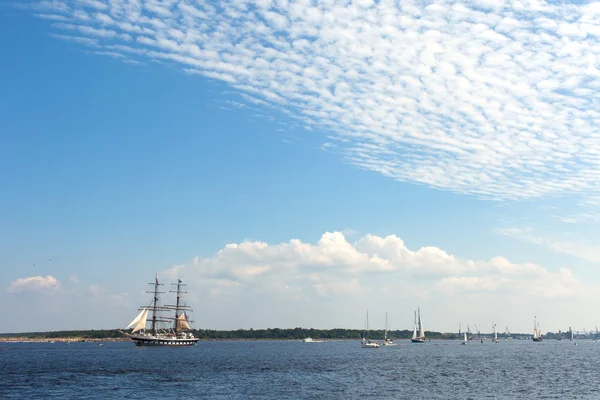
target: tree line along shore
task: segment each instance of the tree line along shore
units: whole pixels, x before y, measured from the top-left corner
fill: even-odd
[[[337,340],[347,340],[358,339],[362,337],[364,330],[358,329],[316,329],[296,328],[290,329],[270,328],[268,329],[208,330],[193,330],[193,335],[202,340],[299,340],[309,337],[313,338]],[[0,341],[58,341],[62,340],[81,341],[115,341],[128,340],[117,329],[111,330],[72,330],[45,332],[8,333],[0,334]],[[426,331],[426,338],[437,340],[448,340],[463,339],[456,333],[446,333]],[[395,339],[410,339],[412,335],[412,330],[392,330],[388,332],[388,337]],[[370,330],[369,337],[374,340],[382,340],[384,336],[384,330]],[[511,334],[513,338],[528,337],[531,335]],[[504,338],[505,334],[499,334],[498,338]]]

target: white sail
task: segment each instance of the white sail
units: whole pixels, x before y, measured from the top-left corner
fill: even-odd
[[[421,316],[420,313],[420,309],[418,310],[419,322],[419,335],[420,337],[424,337],[425,336],[424,331],[424,329]]]
[[[385,327],[384,340],[388,341],[386,340],[389,338],[387,337],[388,333],[388,326],[387,311],[386,313]]]
[[[414,327],[412,339],[416,339],[417,337],[417,318],[416,313],[415,311],[415,316]]]
[[[142,313],[141,317],[132,331],[132,333],[134,333],[140,330],[145,329],[146,322],[149,309],[144,309]]]
[[[177,331],[187,330],[191,330],[191,328],[188,322],[187,321],[185,313],[182,313],[177,319],[176,326],[177,324]]]
[[[468,341],[467,334],[465,331],[464,336],[464,342],[466,343]]]
[[[125,329],[128,329],[134,326],[139,322],[142,317],[144,313],[147,309],[145,308],[140,311],[140,312],[136,317]]]

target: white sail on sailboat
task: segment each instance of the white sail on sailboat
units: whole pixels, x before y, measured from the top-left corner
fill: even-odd
[[[493,321],[493,329],[494,337],[493,341],[496,343],[500,343],[499,342],[496,329],[496,325]]]
[[[465,331],[464,336],[464,338],[462,344],[463,345],[467,345],[468,341],[467,334]]]
[[[419,306],[417,312],[415,312],[415,324],[413,334],[411,341],[414,343],[422,343],[426,342],[426,339],[423,326]]]
[[[540,342],[542,341],[542,337],[540,328],[539,327],[539,323],[536,322],[536,317],[534,317],[534,334],[532,338],[532,340],[536,342]]]
[[[505,332],[507,336],[505,339],[506,340],[512,339],[511,334],[507,326],[505,328]]]
[[[364,348],[379,348],[379,343],[375,341],[371,341],[368,336],[369,332],[369,324],[368,311],[367,309],[366,317],[366,321],[365,330],[361,343],[361,347]]]

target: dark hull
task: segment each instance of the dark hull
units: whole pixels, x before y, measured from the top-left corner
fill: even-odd
[[[542,340],[541,336],[540,338],[533,338],[531,339],[535,342],[541,342]]]
[[[426,339],[422,339],[416,338],[418,339],[412,339],[410,340],[414,343],[425,343],[426,341]]]
[[[174,347],[189,346],[195,345],[199,339],[195,338],[191,339],[164,338],[136,338],[132,337],[131,339],[135,342],[136,346],[170,346]]]

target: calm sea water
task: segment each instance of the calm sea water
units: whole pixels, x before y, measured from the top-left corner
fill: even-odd
[[[30,344],[22,343],[0,344],[0,399],[15,399],[60,398],[65,399],[387,399],[417,398],[426,399],[543,398],[600,399],[600,342],[580,341],[577,347],[567,341],[534,343],[530,341],[503,341],[498,344],[473,342],[465,347],[454,341],[433,341],[422,345],[401,341],[399,346],[376,349],[362,349],[358,341],[336,341],[324,343],[305,343],[294,341],[240,341],[236,342],[201,342],[192,348],[155,348],[135,347],[133,343],[109,343],[99,347],[95,343],[47,344]]]

